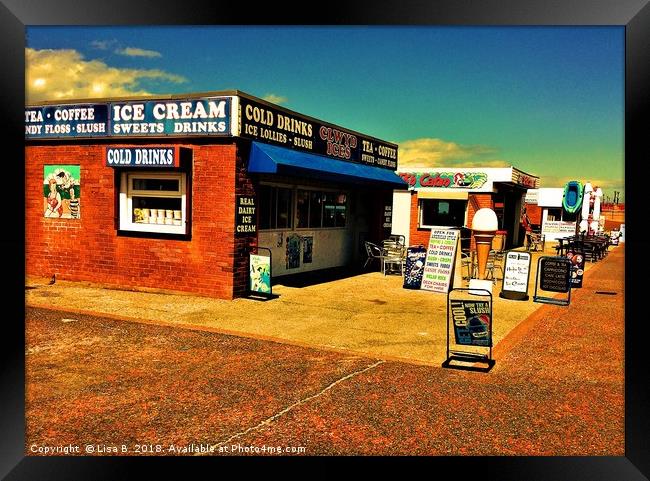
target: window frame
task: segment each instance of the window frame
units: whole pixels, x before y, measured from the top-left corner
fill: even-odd
[[[188,173],[176,171],[159,171],[145,172],[129,170],[121,173],[120,178],[120,190],[118,203],[119,213],[119,231],[159,234],[166,234],[187,235],[189,227],[189,212],[187,200],[188,194]],[[170,198],[181,198],[181,225],[138,223],[132,222],[133,202],[133,197]],[[160,180],[179,179],[179,187],[178,191],[159,191],[137,190],[133,188],[134,179],[156,179]]]
[[[418,199],[418,228],[421,229],[444,228],[448,228],[457,229],[466,225],[467,223],[468,210],[467,207],[468,203],[468,199],[446,199]],[[458,226],[442,225],[441,224],[433,225],[425,224],[423,223],[424,211],[423,207],[425,202],[434,202],[438,203],[442,201],[450,203],[450,213],[451,211],[451,204],[454,202],[462,202],[464,205],[464,213],[462,221],[462,225]]]

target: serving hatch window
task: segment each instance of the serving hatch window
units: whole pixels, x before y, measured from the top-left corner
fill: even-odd
[[[177,172],[142,173],[138,172],[123,172],[121,176],[119,230],[158,233],[187,234],[187,210],[186,199],[187,181],[185,173]]]
[[[304,190],[298,189],[296,206],[297,228],[321,228],[346,227],[347,211],[347,194],[338,192],[327,192]]]
[[[259,205],[259,221],[260,229],[281,229],[292,228],[293,208],[293,189],[273,186],[261,185],[258,193]]]
[[[465,222],[466,200],[436,199],[424,199],[419,201],[419,227],[424,228],[428,228],[440,226],[461,228]]]

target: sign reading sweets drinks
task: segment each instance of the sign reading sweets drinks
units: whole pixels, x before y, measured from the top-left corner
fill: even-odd
[[[25,137],[29,139],[52,138],[174,136],[202,135],[223,136],[231,134],[231,97],[210,97],[197,99],[114,102],[99,104],[77,104],[31,107],[25,108]]]
[[[240,97],[239,128],[240,136],[247,138],[342,160],[360,163],[392,170],[397,170],[397,145],[385,142],[366,136],[286,110],[277,108],[242,97]]]
[[[455,260],[456,251],[459,235],[459,230],[441,229],[432,229],[426,257],[423,276],[421,285],[421,289],[437,292],[446,293],[449,291],[451,278]]]

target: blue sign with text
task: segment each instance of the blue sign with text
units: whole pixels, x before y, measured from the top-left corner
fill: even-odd
[[[77,105],[57,105],[25,108],[25,138],[78,137],[103,137],[108,135],[108,104],[81,104]]]
[[[165,100],[114,102],[101,104],[77,104],[30,107],[25,108],[25,138],[106,137],[173,136],[197,135],[202,136],[225,136],[231,134],[231,97],[212,97],[207,98],[180,100]]]

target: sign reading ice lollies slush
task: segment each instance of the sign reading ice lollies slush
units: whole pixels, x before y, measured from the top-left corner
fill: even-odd
[[[421,289],[437,292],[446,293],[449,291],[454,266],[459,234],[459,230],[447,229],[432,229],[429,243],[427,249],[427,253],[421,286]]]
[[[140,167],[144,168],[151,167],[178,167],[180,163],[180,147],[176,146],[142,147],[116,147],[107,147],[105,151],[105,165],[111,167]]]
[[[239,136],[247,138],[337,159],[395,170],[397,166],[397,145],[386,142],[370,137],[287,110],[260,103],[244,97],[240,97],[239,114]]]

